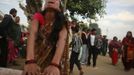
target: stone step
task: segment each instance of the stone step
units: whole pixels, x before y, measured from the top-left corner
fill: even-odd
[[[20,70],[11,69],[7,68],[0,68],[0,75],[22,75],[22,71]]]

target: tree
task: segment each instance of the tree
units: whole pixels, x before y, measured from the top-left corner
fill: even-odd
[[[101,18],[105,12],[106,14],[105,9],[107,0],[61,0],[61,5],[63,6],[64,10],[65,12],[65,10],[69,10],[71,14],[71,16],[75,16],[73,15],[76,14],[83,16],[83,18],[97,19],[96,18],[97,13]],[[40,11],[43,3],[43,0],[26,0],[26,6],[24,6],[21,4],[20,3],[20,8],[22,8],[25,12],[25,13],[27,16],[32,14],[38,11]]]
[[[97,32],[97,35],[101,35],[101,29],[99,27],[97,23],[92,23],[88,26],[90,26],[90,30],[91,29],[95,28]]]
[[[82,22],[80,22],[78,23],[81,30],[83,30],[87,31],[89,28],[87,24]]]
[[[105,9],[107,0],[68,0],[67,7],[68,10],[70,11],[71,15],[78,14],[84,17],[84,18],[88,18],[95,19],[96,18],[96,14],[97,14],[101,17],[104,16],[102,15],[106,13],[104,9]]]
[[[36,12],[40,12],[42,7],[43,1],[44,0],[26,0],[26,5],[25,6],[21,4],[21,1],[19,4],[20,8],[24,11],[24,13],[26,16],[29,22],[31,20],[31,16]]]

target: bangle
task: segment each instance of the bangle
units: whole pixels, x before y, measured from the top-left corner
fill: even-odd
[[[49,64],[56,67],[59,69],[61,69],[61,68],[58,64],[54,63]]]
[[[25,64],[31,64],[36,63],[36,61],[32,59],[33,60],[29,60],[25,61]]]

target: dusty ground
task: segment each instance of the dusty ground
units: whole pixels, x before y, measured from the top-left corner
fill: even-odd
[[[130,70],[129,72],[125,72],[121,61],[120,59],[118,63],[116,66],[114,66],[111,64],[111,60],[108,56],[104,57],[103,56],[99,56],[98,58],[98,62],[97,65],[98,69],[91,68],[93,67],[91,66],[92,67],[83,66],[84,72],[85,72],[84,75],[134,75],[134,69]],[[74,75],[78,75],[78,70],[75,69],[74,74]]]
[[[97,65],[98,69],[95,69],[91,67],[93,66],[88,67],[83,65],[84,75],[134,75],[134,69],[132,69],[128,72],[125,72],[123,66],[121,62],[121,60],[119,60],[118,64],[115,66],[114,67],[111,63],[111,60],[108,56],[104,57],[103,56],[99,56],[98,58],[98,62]],[[20,62],[21,66],[13,66],[9,65],[9,68],[20,69],[22,69],[24,64],[24,59],[19,59],[18,62],[19,64]],[[79,75],[79,73],[76,67],[74,69],[73,75]]]

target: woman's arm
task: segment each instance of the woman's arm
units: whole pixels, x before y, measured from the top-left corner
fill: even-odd
[[[34,62],[36,61],[32,62],[31,61],[35,59],[34,58],[34,46],[35,42],[36,34],[38,30],[38,21],[37,20],[33,20],[31,25],[30,28],[29,33],[30,33],[28,37],[27,47],[27,51],[26,62],[30,61],[30,62],[31,63],[26,63],[24,66],[24,70],[22,74],[23,75],[38,75],[40,72],[40,67]]]
[[[27,53],[26,60],[33,60],[34,58],[34,48],[36,36],[36,34],[38,30],[38,21],[37,20],[33,20],[30,27],[29,33],[30,33],[28,37],[27,48]]]
[[[59,65],[61,58],[62,57],[65,46],[67,37],[67,30],[64,26],[63,28],[59,34],[59,38],[56,46],[56,51],[51,63],[53,63]]]

